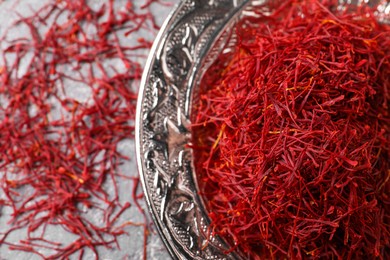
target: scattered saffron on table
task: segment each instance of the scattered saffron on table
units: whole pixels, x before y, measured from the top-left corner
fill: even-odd
[[[358,7],[346,5],[339,6],[338,1],[328,0],[286,1],[271,1],[251,9],[236,25],[234,41],[229,50],[223,52],[206,73],[200,85],[199,104],[194,106],[193,145],[201,196],[205,199],[211,223],[210,232],[224,238],[231,245],[230,250],[235,250],[248,259],[390,259],[390,25],[378,22],[374,8],[364,4]]]
[[[142,66],[153,39],[140,38],[143,30],[154,34],[158,28],[150,9],[151,5],[160,1],[147,0],[142,7],[136,5],[134,1],[106,1],[98,3],[84,0],[50,1],[28,17],[18,13],[19,18],[2,36],[0,79],[0,180],[2,196],[1,206],[12,209],[8,230],[1,229],[0,245],[8,245],[9,249],[34,253],[46,259],[66,259],[71,256],[82,258],[87,247],[98,257],[98,247],[119,248],[117,237],[126,233],[124,228],[133,222],[120,223],[119,218],[129,207],[133,189],[133,200],[139,210],[145,215],[137,200],[143,196],[137,193],[139,179],[120,173],[120,167],[128,158],[123,153],[125,141],[133,138],[138,83],[142,72]],[[66,244],[46,239],[47,230],[53,227],[62,228],[60,232],[69,232],[75,237],[73,242]],[[130,193],[120,195],[118,185],[124,178],[134,182],[134,187],[129,187]],[[8,241],[10,235],[19,230],[27,230],[26,237],[16,243]],[[148,228],[146,218],[141,225],[144,230],[144,259],[146,255]],[[9,39],[10,32],[21,29],[30,32],[17,38]],[[50,254],[42,254],[41,249],[49,249]],[[91,218],[86,212],[93,212],[95,218]]]

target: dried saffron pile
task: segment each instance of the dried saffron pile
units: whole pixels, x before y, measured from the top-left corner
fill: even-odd
[[[289,0],[274,1],[254,7],[236,26],[233,47],[221,55],[205,75],[200,86],[199,103],[194,109],[193,145],[197,163],[198,182],[209,212],[212,233],[219,235],[229,242],[232,250],[237,250],[247,259],[390,259],[390,46],[390,25],[378,22],[376,7],[339,5],[337,0]]]
[[[144,239],[144,256],[145,258],[148,229],[146,220],[124,219],[122,215],[134,206],[145,216],[138,201],[142,196],[137,190],[139,179],[134,174],[122,171],[131,151],[129,142],[134,136],[135,111],[139,80],[142,73],[142,66],[158,28],[150,7],[159,1],[112,1],[61,0],[49,2],[40,6],[31,6],[31,16],[14,10],[19,17],[10,28],[1,28],[0,75],[0,199],[1,213],[0,245],[8,249],[33,253],[45,259],[91,258],[94,253],[97,260],[99,247],[120,250],[119,236],[126,234],[129,226],[140,226],[142,235],[132,234],[132,242]],[[141,38],[149,34],[150,39]]]

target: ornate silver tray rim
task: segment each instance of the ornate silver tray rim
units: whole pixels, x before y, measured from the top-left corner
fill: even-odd
[[[191,134],[189,128],[192,97],[192,88],[196,85],[202,74],[220,51],[221,44],[216,44],[216,39],[224,40],[229,35],[223,35],[229,25],[233,24],[235,18],[250,0],[188,0],[180,2],[164,23],[154,43],[143,74],[137,108],[136,131],[136,149],[138,166],[145,195],[153,220],[162,239],[173,258],[180,259],[220,259],[237,258],[235,254],[224,255],[221,249],[227,248],[223,241],[216,237],[207,237],[208,222],[207,214],[200,198],[197,193],[197,187],[192,160],[192,151],[185,146],[191,141]]]

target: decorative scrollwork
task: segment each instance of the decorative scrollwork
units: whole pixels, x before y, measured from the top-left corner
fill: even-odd
[[[222,0],[218,1],[208,0],[188,0],[181,2],[164,28],[161,36],[155,45],[153,55],[147,65],[145,78],[142,87],[138,112],[137,133],[137,148],[139,167],[148,203],[157,226],[164,241],[173,257],[183,259],[187,258],[204,259],[221,259],[234,258],[234,254],[226,255],[220,251],[226,245],[216,237],[208,238],[207,230],[208,220],[203,206],[198,196],[192,161],[192,151],[185,146],[192,139],[189,128],[190,122],[188,106],[191,101],[192,90],[202,69],[202,61],[210,63],[210,56],[206,57],[208,53],[218,54],[218,48],[213,45],[233,18],[249,0]]]

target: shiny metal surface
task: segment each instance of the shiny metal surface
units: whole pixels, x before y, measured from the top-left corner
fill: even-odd
[[[212,57],[218,54],[222,44],[215,44],[215,39],[222,39],[227,38],[222,33],[233,23],[236,16],[250,1],[223,0],[217,1],[191,0],[181,2],[165,23],[156,41],[146,66],[140,92],[136,126],[136,140],[139,169],[148,203],[158,229],[168,249],[173,257],[180,259],[222,259],[235,257],[231,255],[223,255],[221,248],[225,247],[224,243],[216,237],[206,238],[208,222],[205,210],[197,193],[196,180],[193,175],[192,152],[186,146],[190,139],[189,123],[192,97],[192,89],[207,65],[213,61]]]

